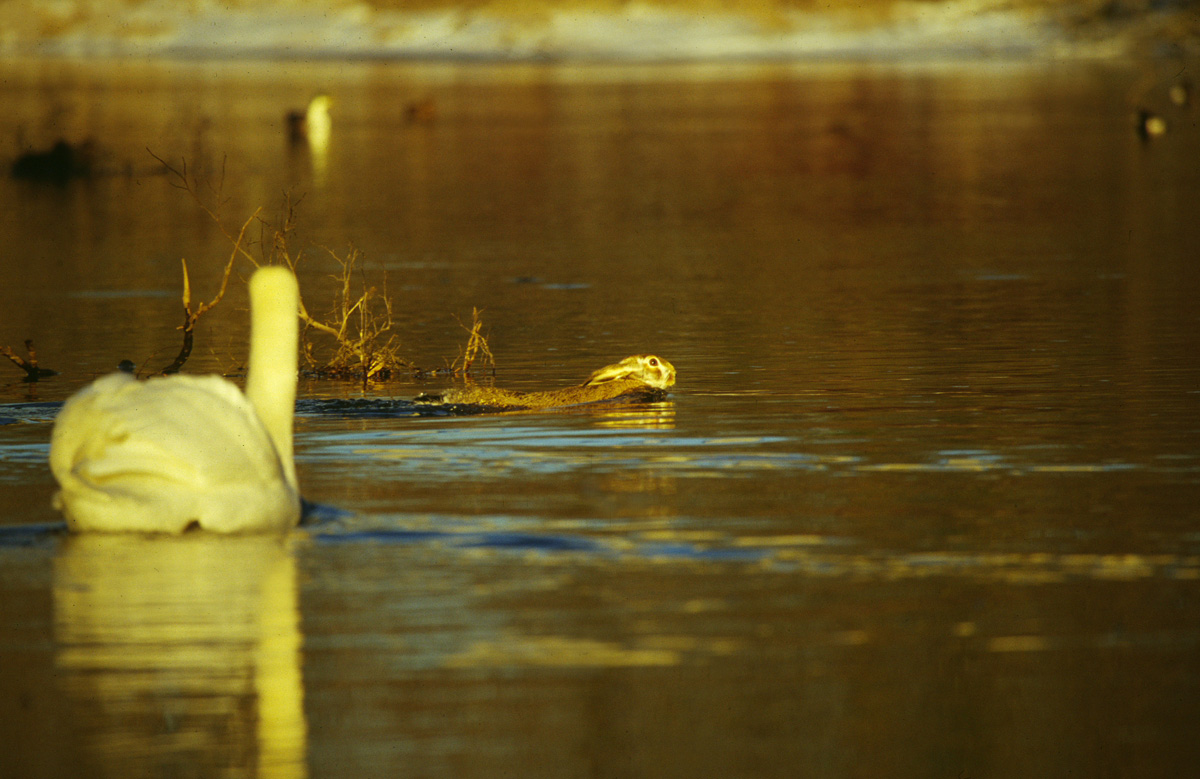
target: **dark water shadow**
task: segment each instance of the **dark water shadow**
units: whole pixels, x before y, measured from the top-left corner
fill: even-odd
[[[411,417],[445,417],[535,411],[566,411],[599,407],[632,406],[663,402],[670,396],[666,391],[649,389],[644,392],[636,392],[604,400],[543,409],[509,406],[495,406],[475,404],[415,402],[411,400],[379,397],[361,398],[301,398],[296,401],[295,413],[300,416],[354,419],[389,419]],[[0,404],[0,426],[25,422],[52,422],[63,406],[63,401],[37,401]]]
[[[322,417],[340,417],[356,419],[368,419],[414,417],[443,417],[522,412],[560,412],[601,407],[630,406],[664,402],[670,396],[666,391],[648,388],[602,400],[552,407],[532,407],[508,405],[488,405],[480,404],[415,402],[411,400],[387,398],[363,398],[341,399],[323,398],[303,399],[297,400],[296,411],[298,415]]]

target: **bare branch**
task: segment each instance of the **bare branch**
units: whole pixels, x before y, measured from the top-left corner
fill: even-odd
[[[493,376],[495,372],[495,361],[486,338],[482,333],[482,326],[481,311],[473,306],[472,317],[472,326],[469,328],[462,324],[461,320],[456,319],[461,327],[469,333],[468,340],[463,350],[451,366],[455,375],[469,375],[472,365],[481,354],[486,364],[491,366]]]
[[[26,339],[24,344],[28,356],[28,360],[17,355],[11,347],[7,346],[0,347],[0,353],[20,368],[25,371],[26,375],[23,381],[28,382],[36,382],[41,378],[56,375],[55,371],[39,367],[32,339]]]
[[[193,334],[195,326],[200,317],[216,306],[224,297],[235,260],[242,249],[241,242],[247,228],[257,215],[257,211],[243,225],[224,271],[220,287],[214,298],[208,303],[201,303],[194,312],[191,307],[191,288],[186,259],[181,259],[183,278],[183,289],[182,300],[184,311],[184,323],[180,328],[183,332],[183,343],[179,352],[172,363],[163,368],[162,373],[167,374],[177,373],[190,357],[194,340]]]

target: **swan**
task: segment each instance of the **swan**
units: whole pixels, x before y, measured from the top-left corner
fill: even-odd
[[[251,310],[250,354],[245,394],[223,377],[174,375],[141,381],[122,371],[99,379],[67,400],[56,419],[51,437],[50,466],[60,488],[53,501],[73,531],[131,531],[179,533],[194,525],[213,531],[231,533],[281,530],[296,526],[302,509],[293,460],[293,421],[297,374],[298,288],[293,272],[280,266],[257,269],[249,283]]]
[[[330,112],[333,100],[326,94],[317,94],[309,103],[305,111],[291,111],[287,113],[286,118],[290,142],[299,143],[307,138],[315,146],[326,146],[331,132],[332,122]]]

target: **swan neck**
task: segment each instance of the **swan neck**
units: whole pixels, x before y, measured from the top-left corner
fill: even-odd
[[[298,291],[296,279],[290,270],[280,267],[265,267],[258,270],[250,279],[251,325],[250,350],[246,394],[274,444],[289,483],[294,489],[297,485],[293,455],[293,423],[297,376],[298,310]]]

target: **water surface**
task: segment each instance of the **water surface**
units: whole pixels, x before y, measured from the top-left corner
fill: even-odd
[[[0,180],[0,344],[34,338],[41,362],[61,374],[31,387],[11,371],[0,392],[0,718],[8,769],[18,776],[634,775],[1177,776],[1196,763],[1200,702],[1200,331],[1195,108],[1173,109],[1141,68],[1091,65],[624,67],[9,62],[3,65],[0,158],[62,138],[100,143],[105,174],[63,185]],[[197,296],[212,296],[231,247],[223,231],[145,150],[198,174],[200,199],[234,232],[260,205],[269,224],[292,194],[304,298],[315,313],[332,305],[337,267],[322,247],[360,249],[371,284],[387,283],[404,354],[426,368],[455,358],[473,307],[483,308],[501,384],[517,389],[563,387],[628,354],[654,351],[676,364],[679,383],[666,403],[471,417],[417,415],[406,400],[450,379],[406,380],[364,389],[335,381],[301,381],[296,462],[306,498],[341,511],[286,539],[67,538],[45,531],[53,486],[45,461],[56,404],[122,359],[165,366],[178,348],[180,257],[188,259]],[[236,372],[245,358],[245,287],[235,278],[226,299],[202,320],[189,370]],[[283,116],[320,90],[335,98],[329,146],[288,145]],[[1166,112],[1172,131],[1147,145],[1131,131],[1134,99]],[[409,121],[406,107],[424,99],[437,107],[432,121]]]

